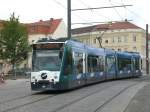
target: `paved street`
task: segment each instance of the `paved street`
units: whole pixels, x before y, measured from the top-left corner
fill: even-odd
[[[44,92],[34,92],[30,90],[30,86],[29,79],[7,80],[4,84],[0,84],[0,112],[149,112],[150,108],[150,77],[148,76],[144,76],[140,78],[139,78],[120,80],[103,82],[98,84],[88,86],[78,89],[70,91],[64,92],[58,93],[60,92],[50,92],[52,91]]]

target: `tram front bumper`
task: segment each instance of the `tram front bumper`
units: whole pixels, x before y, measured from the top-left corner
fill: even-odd
[[[62,90],[62,88],[60,84],[61,83],[57,83],[46,81],[39,81],[37,82],[31,82],[31,89],[35,91],[49,90]]]

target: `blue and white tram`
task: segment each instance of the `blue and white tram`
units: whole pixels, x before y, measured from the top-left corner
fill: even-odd
[[[94,48],[87,46],[82,43],[75,41],[71,40],[61,41],[56,40],[58,41],[48,42],[40,42],[33,45],[32,67],[31,78],[31,89],[34,90],[65,90],[74,88],[101,81],[113,79],[124,78],[139,76],[142,74],[141,69],[141,59],[140,55],[136,53],[118,52],[115,51],[102,48]]]

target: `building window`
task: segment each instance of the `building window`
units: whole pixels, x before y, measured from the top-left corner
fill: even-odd
[[[118,37],[118,42],[121,42],[121,37]]]
[[[112,37],[112,43],[115,43],[115,39],[116,38]]]
[[[133,51],[135,51],[136,53],[137,49],[136,47],[135,47],[133,47]]]
[[[31,32],[35,32],[36,30],[36,26],[34,25],[32,26],[31,27]]]
[[[108,40],[105,40],[105,43],[108,43]]]
[[[133,41],[136,42],[136,35],[133,35]]]
[[[128,40],[126,36],[124,38],[124,42],[127,42]]]
[[[93,39],[93,43],[96,44],[96,39]]]

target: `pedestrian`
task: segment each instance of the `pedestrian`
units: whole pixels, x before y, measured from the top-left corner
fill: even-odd
[[[5,83],[4,78],[4,72],[2,72],[0,76],[0,81],[1,83]]]

